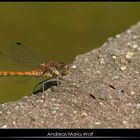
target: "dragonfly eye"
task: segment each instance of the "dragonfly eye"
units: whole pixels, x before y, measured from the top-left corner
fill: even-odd
[[[64,76],[68,74],[69,70],[68,65],[64,64],[62,64],[62,66],[60,68],[60,72],[62,76]]]

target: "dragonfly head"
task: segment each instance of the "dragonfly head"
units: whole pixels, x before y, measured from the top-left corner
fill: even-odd
[[[62,76],[64,76],[68,74],[69,72],[69,68],[68,64],[60,63],[59,71]]]

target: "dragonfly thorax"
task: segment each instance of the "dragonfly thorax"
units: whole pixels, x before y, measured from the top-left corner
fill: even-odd
[[[68,65],[63,63],[60,63],[52,61],[47,61],[49,62],[46,62],[40,65],[38,69],[40,74],[46,77],[51,78],[59,77],[67,75],[69,71]]]

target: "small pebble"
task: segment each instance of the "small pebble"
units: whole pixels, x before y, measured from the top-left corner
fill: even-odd
[[[105,62],[103,58],[101,58],[100,63],[101,64],[105,64]]]
[[[7,128],[7,125],[3,125],[2,128]]]
[[[125,125],[129,123],[127,121],[123,121],[124,126]]]
[[[70,67],[74,69],[78,66],[74,65],[72,66]]]
[[[100,122],[95,122],[96,125],[100,125],[102,123]]]
[[[103,103],[101,102],[98,103],[101,105],[103,105]]]
[[[136,104],[136,109],[139,109],[140,107],[140,103]]]
[[[132,32],[132,30],[128,29],[127,32],[128,34]]]
[[[131,47],[134,48],[138,48],[138,45],[135,44]]]
[[[52,98],[51,101],[56,101],[56,99],[54,98]]]
[[[72,85],[76,86],[76,83],[72,83]]]
[[[9,111],[7,111],[7,114],[11,114],[11,112]]]
[[[132,91],[131,90],[130,95],[135,95],[135,93],[136,92]]]
[[[118,34],[117,33],[116,38],[120,38],[120,34]]]
[[[78,113],[76,112],[78,111],[73,111],[74,114]]]
[[[87,113],[83,112],[81,115],[81,117],[87,117]]]
[[[127,67],[123,66],[120,68],[122,71],[126,70],[126,68]]]
[[[140,47],[138,47],[137,50],[140,51]]]
[[[139,37],[135,35],[134,34],[133,39],[137,39]]]
[[[129,59],[134,55],[134,52],[129,52],[126,54],[126,58]]]
[[[116,56],[112,56],[113,59],[116,59]]]
[[[59,110],[59,107],[53,107],[52,106],[51,111],[55,112]]]

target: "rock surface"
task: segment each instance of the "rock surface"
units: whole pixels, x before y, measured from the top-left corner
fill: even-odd
[[[77,56],[75,60],[71,65],[70,74],[64,77],[65,80],[61,82],[60,86],[55,87],[53,92],[50,88],[44,93],[40,93],[26,97],[19,101],[15,102],[11,102],[0,105],[0,127],[3,128],[140,128],[140,23],[136,24],[123,33],[119,34],[114,38],[109,38],[108,41],[99,48],[85,54]]]

